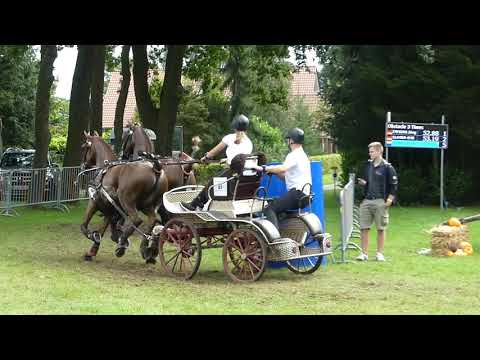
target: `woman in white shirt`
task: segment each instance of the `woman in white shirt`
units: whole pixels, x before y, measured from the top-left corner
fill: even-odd
[[[232,127],[236,132],[223,137],[220,143],[219,143],[212,149],[205,154],[201,159],[202,162],[212,159],[226,148],[227,164],[230,165],[233,158],[239,154],[251,154],[253,148],[253,144],[246,134],[249,123],[249,119],[245,115],[242,114],[235,116],[232,122]],[[195,211],[199,206],[200,210],[208,200],[208,189],[213,183],[213,178],[211,178],[205,187],[193,201],[189,203],[181,202],[183,207],[191,211]],[[229,168],[214,176],[217,177],[230,177],[233,175],[233,171]]]
[[[265,216],[270,221],[278,228],[278,214],[286,211],[305,207],[308,202],[307,198],[302,199],[302,204],[299,205],[299,201],[306,195],[310,194],[310,186],[305,186],[305,184],[312,184],[310,161],[303,149],[304,137],[304,130],[297,128],[289,129],[288,135],[286,137],[290,151],[283,164],[259,167],[256,170],[274,174],[285,179],[287,189],[287,193],[276,199],[265,208]]]

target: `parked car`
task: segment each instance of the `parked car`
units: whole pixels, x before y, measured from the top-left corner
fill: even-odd
[[[35,149],[8,148],[3,154],[0,161],[0,199],[4,199],[4,194],[6,190],[6,186],[5,171],[13,171],[12,176],[12,186],[11,188],[13,201],[24,201],[31,183],[32,173],[32,167],[35,153]],[[48,163],[46,170],[45,191],[50,198],[55,188],[55,175],[58,165],[52,162],[49,153],[47,157]]]

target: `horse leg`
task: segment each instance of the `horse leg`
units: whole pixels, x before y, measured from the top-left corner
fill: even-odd
[[[84,216],[84,220],[80,227],[82,232],[86,238],[87,237],[90,241],[92,237],[90,229],[88,231],[88,226],[93,216],[96,212],[98,209],[94,200],[90,199]]]
[[[145,211],[145,213],[148,217],[148,229],[147,234],[152,235],[151,242],[146,238],[143,238],[140,247],[141,254],[144,260],[145,259],[147,264],[150,263],[155,264],[156,262],[155,258],[158,256],[159,238],[152,233],[153,229],[157,222],[159,222],[156,216],[154,207]]]
[[[93,242],[93,244],[90,249],[84,256],[84,260],[89,261],[91,261],[93,257],[97,255],[100,245],[101,240],[107,228],[111,221],[110,220],[106,215],[104,218],[104,222],[101,228],[97,231],[95,231],[91,232],[91,239]]]
[[[120,237],[118,243],[115,253],[118,258],[124,255],[127,247],[128,247],[128,239],[135,229],[135,227],[139,227],[143,220],[139,216],[135,204],[135,199],[128,195],[123,195],[123,192],[122,195],[119,195],[119,199],[120,203],[125,210],[128,216],[128,219],[126,219],[125,229],[123,233]]]
[[[87,208],[84,218],[84,220],[80,227],[82,232],[87,239],[94,241],[94,245],[90,249],[84,256],[84,260],[88,261],[92,260],[92,256],[95,256],[98,250],[99,244],[97,245],[95,241],[96,236],[94,231],[93,233],[87,228],[93,216],[98,209],[94,200],[90,199]]]
[[[110,225],[111,231],[111,238],[113,242],[118,243],[119,237],[120,237],[122,233],[121,226],[122,226],[124,221],[123,217],[121,217],[121,215],[117,213],[115,213],[112,217]]]

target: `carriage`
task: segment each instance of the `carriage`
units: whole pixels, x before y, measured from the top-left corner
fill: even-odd
[[[263,216],[263,211],[266,204],[273,199],[267,197],[269,184],[265,187],[260,186],[260,175],[246,167],[243,172],[229,178],[217,178],[208,190],[209,200],[201,210],[190,211],[182,206],[180,202],[189,202],[195,198],[204,187],[200,185],[190,185],[178,187],[163,194],[163,205],[170,215],[170,220],[163,225],[157,225],[152,231],[159,236],[159,259],[163,268],[168,274],[185,279],[191,279],[199,269],[203,250],[214,248],[222,248],[223,265],[225,273],[235,282],[252,282],[258,280],[266,269],[268,262],[275,261],[285,262],[288,269],[297,274],[311,274],[319,268],[324,257],[332,252],[331,235],[323,232],[321,222],[315,214],[301,209],[289,213],[280,221],[279,230]],[[314,195],[311,191],[311,184],[307,184],[310,195],[305,196],[311,210],[311,202]],[[255,163],[258,159],[252,155],[246,162]]]

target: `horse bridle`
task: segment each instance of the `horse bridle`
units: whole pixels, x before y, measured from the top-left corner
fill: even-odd
[[[92,145],[93,147],[93,143],[92,141],[87,139],[85,143],[81,146],[84,148],[82,159],[82,163],[85,168],[87,165],[87,155],[90,150],[91,152]]]
[[[122,157],[123,157],[127,148],[127,146],[132,138],[133,138],[133,130],[131,129],[129,129],[125,139],[123,143],[122,150]]]

